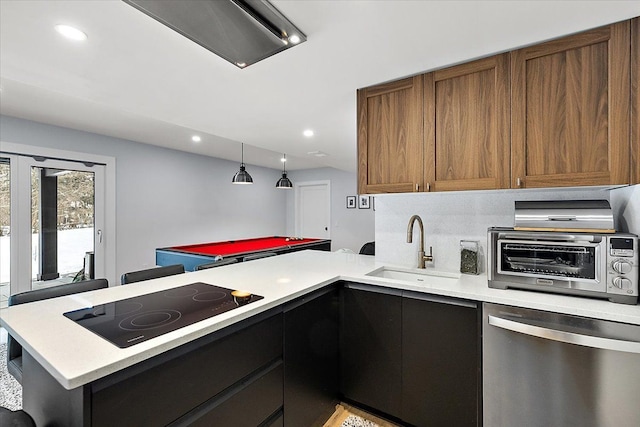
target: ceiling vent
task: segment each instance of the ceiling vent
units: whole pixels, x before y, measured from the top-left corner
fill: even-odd
[[[155,0],[122,0],[125,2],[240,68],[244,68],[259,61],[306,41],[306,36],[271,4],[266,0],[187,0],[177,1]]]
[[[308,155],[318,157],[326,157],[327,155],[327,154],[321,151],[311,151],[307,153]]]

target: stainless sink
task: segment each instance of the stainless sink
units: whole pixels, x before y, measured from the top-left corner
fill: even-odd
[[[452,281],[457,281],[462,276],[458,273],[453,273],[427,269],[423,270],[407,269],[392,267],[387,267],[385,266],[372,271],[365,275],[375,277],[414,282],[425,282],[432,278],[448,279]]]

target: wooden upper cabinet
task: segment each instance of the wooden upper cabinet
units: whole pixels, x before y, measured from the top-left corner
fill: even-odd
[[[358,193],[435,191],[635,184],[640,184],[640,17],[495,56],[405,79],[358,90]]]
[[[629,183],[630,171],[630,20],[511,52],[512,82],[512,187],[549,187],[624,184]]]
[[[362,194],[394,192],[412,192],[422,189],[423,106],[422,99],[423,93],[422,76],[414,77],[358,90],[357,98],[358,122],[358,192]]]
[[[425,130],[425,155],[424,172],[427,191],[468,190],[509,188],[510,154],[510,123],[509,54],[503,54],[424,74]]]
[[[631,32],[631,52],[632,57],[631,74],[632,95],[631,130],[631,148],[632,152],[631,161],[631,184],[640,184],[640,17],[632,19],[631,23],[632,27]]]

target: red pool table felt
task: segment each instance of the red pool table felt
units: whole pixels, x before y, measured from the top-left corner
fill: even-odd
[[[319,241],[323,239],[311,238],[304,238],[301,240],[292,240],[288,237],[272,236],[274,237],[266,237],[249,239],[232,241],[218,242],[179,246],[164,248],[177,251],[205,255],[216,255],[225,256],[264,251],[286,247],[301,245]]]

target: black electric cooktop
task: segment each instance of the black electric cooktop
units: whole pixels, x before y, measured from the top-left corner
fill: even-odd
[[[65,316],[121,348],[125,348],[183,327],[264,298],[258,295],[248,294],[242,298],[232,295],[234,290],[204,283],[198,282],[171,289],[64,313]]]

